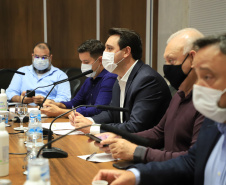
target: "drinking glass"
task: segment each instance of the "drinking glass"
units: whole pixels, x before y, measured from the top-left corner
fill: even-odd
[[[23,119],[28,113],[28,109],[26,104],[19,104],[15,105],[15,112],[18,116],[20,120],[20,127],[13,128],[16,130],[20,130],[19,131],[25,130],[25,131],[29,128],[27,127],[23,127]]]

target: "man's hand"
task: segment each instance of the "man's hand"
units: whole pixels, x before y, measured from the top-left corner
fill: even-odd
[[[46,103],[47,104],[54,104],[54,106],[56,102],[55,101],[50,99],[46,99],[43,105],[44,107]]]
[[[33,97],[32,98],[34,102],[34,103],[39,105],[43,102],[44,98],[43,96],[39,95]]]
[[[26,95],[26,91],[23,91],[20,97],[22,103],[22,100],[23,100],[23,103],[25,103],[25,104],[33,103],[34,101],[32,97],[26,97],[24,98],[24,96]],[[23,98],[25,99],[23,100]]]
[[[62,110],[62,109],[55,105],[51,103],[45,103],[43,106],[42,110],[41,108],[41,113],[45,114],[49,117],[55,117],[63,113]]]
[[[136,181],[135,175],[130,171],[116,170],[100,170],[94,178],[93,181],[100,180],[104,180],[108,181],[109,184],[114,185],[135,185]]]
[[[133,155],[137,146],[137,145],[130,142],[124,139],[114,138],[112,139],[108,139],[101,141],[101,145],[109,144],[110,153],[112,153],[112,157],[115,158],[119,158],[125,160],[133,160]]]
[[[81,114],[77,112],[72,112],[68,117],[71,124],[73,126],[76,128],[77,128],[88,125],[92,125],[92,121],[91,121],[85,117]],[[90,127],[88,127],[86,128],[81,129],[79,130],[85,133],[90,133]]]
[[[117,138],[121,138],[121,136],[119,136],[113,133],[109,132],[104,132],[106,133],[96,134],[95,136],[103,140]],[[106,153],[111,153],[110,150],[110,149],[107,145],[107,148],[105,145],[105,147],[101,144],[97,142],[94,142],[94,144],[96,147],[100,147],[98,148]],[[92,139],[88,139],[88,142],[92,142],[93,141]]]

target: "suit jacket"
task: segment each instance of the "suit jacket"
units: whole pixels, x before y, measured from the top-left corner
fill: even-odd
[[[179,184],[183,185],[187,184],[192,185],[192,184],[197,185],[202,185],[204,182],[204,173],[206,164],[211,153],[215,145],[219,139],[221,135],[218,130],[217,126],[213,121],[206,118],[203,123],[197,141],[189,151],[187,155],[181,156],[177,158],[163,162],[152,162],[145,164],[138,164],[134,166],[141,172],[141,180],[140,184],[144,185],[147,184]]]
[[[137,132],[145,130],[151,128],[159,122],[168,107],[169,103],[171,99],[171,95],[168,87],[165,81],[160,74],[159,74],[149,66],[144,64],[140,59],[136,64],[131,72],[126,85],[125,93],[124,108],[129,108],[129,112],[123,112],[123,124],[120,123],[120,111],[104,111],[97,115],[92,117],[96,123],[110,124],[111,126],[131,132]],[[112,95],[112,100],[110,106],[120,107],[120,88],[117,80],[113,86]]]

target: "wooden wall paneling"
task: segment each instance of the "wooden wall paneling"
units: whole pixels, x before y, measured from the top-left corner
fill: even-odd
[[[146,27],[146,0],[100,0],[100,40],[104,43],[105,43],[108,37],[108,30],[113,27],[117,27],[128,28],[133,30],[137,32],[141,36],[143,48],[143,55],[142,60],[145,61],[145,49]]]
[[[31,65],[31,55],[34,44],[40,41],[43,41],[43,1],[19,0],[1,0],[0,3],[0,48],[0,68],[18,68],[27,65]]]
[[[47,37],[48,43],[52,46],[53,58],[53,65],[60,68],[72,67],[76,67],[80,68],[81,63],[78,57],[77,49],[79,45],[88,39],[96,39],[96,1],[94,0],[48,0],[47,3]]]

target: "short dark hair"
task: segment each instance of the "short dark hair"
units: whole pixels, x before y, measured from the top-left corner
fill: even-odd
[[[80,53],[89,52],[91,57],[95,59],[95,58],[99,58],[98,57],[103,55],[103,51],[105,50],[105,47],[103,43],[98,40],[92,39],[88,40],[87,40],[79,46],[77,50],[79,54]]]
[[[131,48],[131,52],[133,59],[138,60],[136,59],[141,59],[142,55],[142,42],[140,37],[139,34],[132,30],[130,30],[126,28],[113,28],[109,29],[109,34],[110,36],[115,35],[119,35],[120,37],[118,44],[120,48],[120,50],[128,46]]]
[[[199,50],[200,49],[210,45],[217,45],[222,53],[226,55],[226,33],[222,34],[220,34],[206,37],[199,39],[194,42],[194,45],[195,49]]]
[[[34,49],[35,49],[35,47],[37,47],[38,46],[40,49],[46,49],[46,47],[49,49],[49,55],[51,54],[51,46],[48,43],[45,42],[39,42],[35,44],[35,46],[33,47],[33,53],[34,53]],[[45,46],[42,45],[45,45]],[[45,46],[47,46],[45,47]]]

